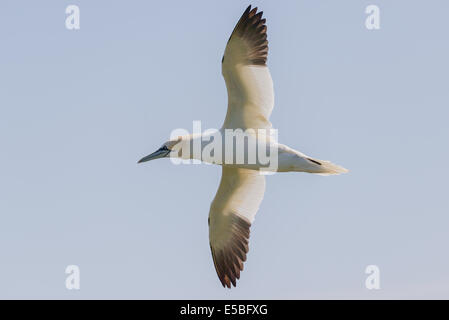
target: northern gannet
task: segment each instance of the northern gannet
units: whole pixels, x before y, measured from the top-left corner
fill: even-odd
[[[251,4],[244,12],[234,29],[227,43],[222,60],[222,72],[228,92],[228,107],[226,117],[218,136],[222,138],[223,153],[220,157],[212,159],[201,152],[195,154],[192,149],[196,142],[203,152],[210,140],[217,140],[217,135],[207,134],[194,134],[175,138],[166,142],[155,152],[141,159],[139,163],[159,158],[174,157],[189,159],[196,159],[206,162],[222,165],[222,178],[216,195],[211,204],[209,215],[209,232],[210,246],[216,271],[221,282],[224,287],[236,286],[236,280],[239,279],[248,250],[248,242],[250,234],[250,227],[253,222],[265,192],[265,176],[260,170],[267,167],[259,163],[236,163],[232,156],[232,161],[225,162],[225,145],[231,143],[225,139],[225,130],[251,130],[246,139],[258,142],[262,139],[276,154],[277,166],[271,171],[282,172],[297,171],[327,175],[345,173],[347,170],[330,162],[312,158],[300,152],[278,143],[269,133],[263,132],[273,129],[269,120],[274,104],[273,82],[267,64],[268,48],[266,20],[262,18],[263,11],[257,13],[257,7],[251,10]],[[244,149],[244,157],[248,157],[248,149]],[[237,151],[233,145],[232,150]]]

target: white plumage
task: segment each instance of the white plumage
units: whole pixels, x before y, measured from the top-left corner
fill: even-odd
[[[257,141],[263,140],[278,153],[276,172],[298,171],[326,175],[343,173],[347,170],[330,162],[311,158],[300,152],[279,143],[270,137],[268,130],[273,127],[269,120],[274,104],[273,84],[269,70],[266,64],[268,52],[267,29],[261,12],[257,13],[257,8],[251,9],[250,5],[242,15],[228,41],[222,61],[222,72],[228,92],[228,107],[225,120],[219,132],[223,138],[223,145],[229,142],[224,139],[226,129],[253,129],[257,132],[248,138]],[[247,164],[227,163],[222,159],[215,162],[200,154],[180,152],[186,148],[190,149],[197,139],[203,150],[210,136],[200,135],[189,135],[165,142],[162,147],[152,154],[143,158],[139,162],[147,161],[168,156],[186,158],[193,158],[222,165],[222,178],[216,195],[211,205],[209,216],[209,233],[211,251],[218,276],[223,286],[230,287],[239,279],[248,250],[250,228],[263,198],[265,190],[265,177],[259,170],[263,168],[259,163]],[[260,133],[258,129],[266,130]],[[245,153],[250,152],[245,148]]]

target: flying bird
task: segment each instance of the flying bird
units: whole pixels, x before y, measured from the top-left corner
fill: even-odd
[[[230,142],[224,139],[226,130],[247,130],[251,132],[247,138],[259,142],[263,140],[277,156],[277,166],[271,171],[282,172],[305,172],[326,175],[345,173],[346,169],[327,161],[312,158],[285,145],[279,143],[268,133],[264,134],[263,130],[272,130],[272,125],[269,120],[274,104],[273,82],[267,65],[268,47],[266,19],[262,18],[263,12],[248,6],[236,25],[227,43],[222,60],[222,72],[228,92],[228,107],[224,123],[218,132],[223,140],[223,146]],[[214,264],[218,277],[224,287],[236,286],[236,280],[240,278],[240,273],[247,258],[250,228],[264,196],[265,188],[265,176],[261,170],[266,167],[259,162],[253,163],[226,162],[223,154],[220,159],[211,160],[202,154],[190,152],[193,145],[197,142],[203,150],[211,139],[211,134],[194,134],[178,137],[165,142],[157,151],[141,159],[139,163],[160,158],[176,157],[186,159],[196,159],[222,165],[222,178],[215,197],[211,204],[208,221],[210,246]],[[245,149],[245,156],[248,156],[249,149]]]

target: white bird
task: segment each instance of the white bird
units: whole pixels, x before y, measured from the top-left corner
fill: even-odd
[[[166,142],[155,152],[141,159],[139,163],[159,158],[176,157],[201,160],[222,165],[222,178],[216,195],[211,204],[209,216],[209,236],[212,255],[216,271],[221,282],[224,287],[236,286],[236,280],[240,278],[240,273],[243,269],[243,263],[246,259],[250,229],[265,193],[265,176],[259,171],[263,166],[259,163],[225,163],[224,157],[213,160],[193,152],[182,152],[182,150],[190,150],[196,141],[204,149],[211,136],[202,134],[182,136]],[[228,92],[228,107],[225,120],[219,132],[223,138],[226,129],[258,129],[269,130],[273,127],[269,120],[274,104],[273,85],[269,69],[266,64],[268,52],[267,27],[261,13],[249,6],[244,12],[229,38],[222,61],[222,72]],[[343,173],[347,170],[330,162],[311,158],[300,152],[278,143],[267,134],[254,133],[249,137],[257,141],[264,140],[277,152],[277,166],[273,171],[282,172],[292,171],[313,173],[326,175]],[[223,139],[224,144],[229,143]]]

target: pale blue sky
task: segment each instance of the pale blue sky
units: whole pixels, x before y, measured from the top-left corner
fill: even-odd
[[[223,290],[215,272],[208,243],[207,215],[221,176],[220,167],[200,165],[175,166],[169,161],[160,160],[137,166],[136,161],[162,144],[174,128],[192,129],[192,120],[201,120],[204,129],[220,127],[226,111],[226,92],[219,63],[229,34],[249,1],[31,1],[0,1],[0,298],[225,298],[369,298],[449,298],[449,228],[448,166],[449,160],[448,19],[449,5],[447,1],[372,0],[368,1],[253,1],[267,18],[270,53],[268,62],[274,82],[276,98],[272,121],[281,141],[309,155],[341,164],[351,173],[333,178],[294,173],[268,176],[266,195],[252,228],[249,257],[237,289]],[[68,291],[65,287],[65,267],[71,263],[81,266],[81,291]],[[73,32],[65,29],[65,7],[70,4],[80,5],[82,29]],[[381,30],[369,31],[364,27],[365,7],[370,4],[380,5]],[[381,290],[371,292],[364,287],[366,265],[379,265],[381,273]]]

